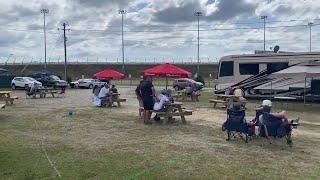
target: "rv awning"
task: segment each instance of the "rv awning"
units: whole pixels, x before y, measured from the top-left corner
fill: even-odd
[[[318,63],[312,62],[314,63],[305,64],[301,64],[294,66],[288,68],[274,73],[270,75],[268,76],[272,78],[291,77],[305,77],[309,78],[320,77],[320,63]]]

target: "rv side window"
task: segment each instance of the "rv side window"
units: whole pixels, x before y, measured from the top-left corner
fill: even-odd
[[[228,76],[233,76],[234,74],[234,62],[232,61],[223,61],[225,62],[221,62],[220,70],[219,75],[219,77]]]
[[[259,64],[239,64],[239,70],[241,75],[254,75],[259,74]]]
[[[276,72],[284,69],[288,68],[288,63],[271,63],[267,64],[267,72],[270,73]]]

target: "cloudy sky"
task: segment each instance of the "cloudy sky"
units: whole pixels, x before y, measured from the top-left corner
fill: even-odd
[[[203,15],[200,19],[200,54],[202,61],[215,61],[224,55],[250,53],[257,49],[263,49],[263,21],[259,18],[263,15],[267,15],[266,44],[267,49],[276,45],[280,45],[282,51],[309,51],[309,31],[308,22],[313,22],[312,32],[313,36],[313,51],[320,51],[319,24],[319,18],[320,0],[45,0],[0,0],[0,61],[43,61],[44,52],[43,33],[43,16],[39,11],[44,8],[49,9],[46,19],[47,23],[47,56],[48,62],[63,58],[63,32],[58,30],[63,22],[67,22],[71,31],[67,32],[68,43],[67,41],[68,56],[71,61],[78,59],[93,61],[114,61],[121,58],[121,15],[117,14],[119,9],[128,10],[124,17],[124,32],[126,61],[196,61],[197,53],[197,19],[194,15],[194,11],[201,11]]]

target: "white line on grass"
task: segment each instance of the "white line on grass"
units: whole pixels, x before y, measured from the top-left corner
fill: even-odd
[[[57,168],[55,167],[53,163],[50,159],[45,148],[44,149],[44,144],[43,140],[44,138],[42,135],[41,142],[41,148],[47,159],[52,168],[54,169],[58,177],[61,178],[61,175]],[[37,122],[35,118],[34,120],[35,124],[37,130],[40,130]]]

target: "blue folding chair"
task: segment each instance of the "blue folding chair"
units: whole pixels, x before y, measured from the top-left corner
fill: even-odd
[[[243,140],[247,143],[248,141],[249,132],[250,130],[248,125],[245,121],[245,110],[243,109],[236,110],[234,109],[228,109],[227,112],[227,120],[223,126],[224,126],[224,128],[227,132],[228,138],[225,140],[230,141],[231,137],[231,136],[236,137],[234,133],[238,133]],[[242,135],[242,133],[245,137],[244,139]]]
[[[282,120],[269,113],[264,112],[262,115],[263,122],[259,127],[259,136],[262,137],[269,139],[270,144],[272,144],[271,140],[269,137],[279,138],[283,138],[285,137],[287,141],[287,144],[292,145],[291,134],[292,136],[292,129],[298,125],[299,125],[298,121],[295,123],[292,122],[288,124],[283,123]]]

